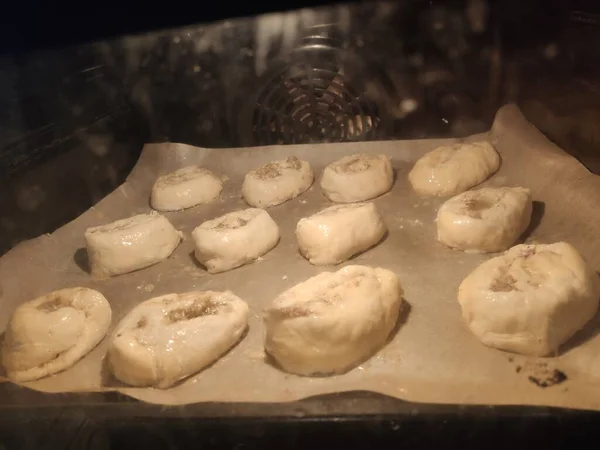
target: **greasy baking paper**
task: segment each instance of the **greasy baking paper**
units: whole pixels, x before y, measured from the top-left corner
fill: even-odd
[[[443,199],[419,198],[407,183],[407,174],[418,157],[449,140],[416,140],[285,146],[213,150],[172,143],[147,145],[127,181],[100,203],[54,233],[21,244],[0,259],[0,329],[4,329],[13,309],[20,303],[59,288],[83,286],[99,290],[109,299],[113,309],[113,327],[130,309],[144,300],[167,293],[194,290],[231,290],[251,306],[250,329],[244,340],[214,365],[169,390],[124,387],[107,373],[103,361],[108,338],[70,370],[45,379],[23,384],[29,388],[49,392],[116,390],[141,400],[163,404],[182,404],[200,402],[286,402],[320,394],[358,390],[372,391],[409,401],[438,403],[542,405],[600,409],[596,383],[600,377],[600,341],[596,319],[567,344],[556,358],[531,359],[484,347],[465,327],[455,293],[462,279],[490,255],[471,255],[446,248],[435,241],[435,215]],[[325,165],[341,157],[358,152],[390,154],[397,177],[392,191],[374,200],[389,228],[389,236],[378,246],[345,263],[379,266],[395,271],[403,284],[407,306],[392,341],[368,361],[346,374],[331,377],[307,378],[283,373],[265,361],[262,344],[264,331],[260,312],[281,292],[320,272],[340,269],[336,267],[314,267],[299,255],[294,235],[296,221],[330,205],[319,187],[320,175],[310,190],[294,200],[267,210],[280,226],[281,240],[276,248],[256,262],[226,273],[210,275],[194,261],[191,231],[203,221],[246,206],[239,193],[245,172],[269,161],[295,155],[310,162],[318,175]],[[502,156],[502,167],[485,185],[498,186],[523,186],[531,188],[536,204],[533,222],[527,241],[548,242],[567,240],[581,251],[595,270],[600,269],[600,179],[541,135],[513,105],[500,109],[490,133],[473,137],[469,140],[489,139]],[[198,164],[220,174],[225,181],[222,195],[213,203],[165,215],[186,236],[171,258],[149,268],[103,281],[94,281],[88,273],[83,235],[86,228],[149,211],[149,192],[157,176],[190,164]],[[558,370],[568,378],[560,384],[544,388],[537,385],[562,379]]]

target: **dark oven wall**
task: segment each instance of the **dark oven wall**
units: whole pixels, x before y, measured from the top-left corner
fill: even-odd
[[[207,147],[225,147],[334,141],[462,136],[487,130],[499,105],[513,101],[519,103],[532,120],[558,142],[583,159],[588,151],[593,165],[597,132],[594,126],[583,127],[564,117],[585,112],[585,121],[596,123],[596,68],[593,42],[598,43],[596,16],[583,9],[568,8],[565,1],[543,2],[544,16],[538,14],[539,1],[489,2],[485,0],[437,1],[416,0],[400,2],[366,2],[198,25],[71,46],[2,56],[0,60],[0,173],[3,188],[0,197],[0,255],[22,240],[52,231],[89,208],[125,180],[145,142],[172,141]],[[318,101],[307,102],[306,92],[314,92]]]

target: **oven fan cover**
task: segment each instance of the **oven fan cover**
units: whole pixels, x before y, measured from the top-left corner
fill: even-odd
[[[274,62],[257,82],[256,94],[242,110],[240,119],[242,146],[248,146],[378,140],[388,137],[388,113],[383,106],[387,97],[386,88],[377,73],[369,69],[358,56],[344,49],[319,43],[299,47],[286,57]]]

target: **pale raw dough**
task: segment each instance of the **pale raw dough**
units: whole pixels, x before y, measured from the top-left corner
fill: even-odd
[[[207,203],[215,199],[220,193],[223,187],[221,179],[208,170],[197,166],[188,166],[170,173],[160,176],[156,181],[153,186],[151,194],[151,206],[158,211],[177,211],[193,207],[197,205]]]
[[[192,236],[195,243],[195,256],[206,268],[209,273],[215,273],[227,271],[241,266],[255,260],[275,247],[279,240],[279,227],[265,210],[256,208],[249,208],[232,212],[218,218],[204,222],[193,231]]]
[[[329,265],[338,264],[361,252],[373,247],[382,239],[386,232],[386,227],[374,203],[359,203],[347,205],[336,205],[325,209],[309,217],[301,219],[298,223],[295,232],[301,254],[315,265]]]
[[[105,297],[100,293],[92,289],[77,287],[55,291],[20,305],[14,312],[6,329],[2,355],[4,367],[9,378],[20,382],[36,380],[65,370],[71,367],[88,353],[104,338],[111,321],[111,308]]]
[[[468,252],[474,253],[497,252],[506,250],[522,235],[529,225],[532,212],[532,197],[529,189],[518,187],[503,187],[501,188],[484,188],[463,193],[456,196],[446,201],[438,211],[437,220],[437,239],[447,246]]]
[[[419,194],[426,196],[452,196],[465,191],[481,183],[498,170],[500,163],[500,156],[490,143],[482,141],[473,143],[463,143],[439,147],[420,158],[415,164],[409,175],[409,180],[414,190]]]
[[[313,184],[314,176],[311,166],[307,161],[303,161],[294,156],[291,156],[286,159],[272,162],[264,165],[257,169],[248,172],[245,177],[242,188],[242,194],[245,201],[251,206],[265,208],[281,204],[296,197],[306,191]]]
[[[117,379],[127,384],[135,386],[152,386],[164,389],[187,377],[200,371],[220,358],[240,340],[247,328],[248,316],[248,305],[230,292],[196,291],[182,294],[170,294],[148,300],[137,306],[124,317],[116,328],[113,334],[107,354],[111,370]]]
[[[487,346],[522,354],[536,356],[545,356],[556,352],[560,346],[585,325],[597,313],[599,296],[597,275],[588,267],[580,254],[568,243],[560,242],[546,245],[517,245],[501,255],[483,263],[468,276],[459,287],[458,298],[464,319],[470,329],[479,340]]]
[[[127,273],[148,267],[161,261],[170,256],[182,239],[182,233],[176,230],[165,217],[157,213],[137,215],[126,219],[119,220],[109,224],[87,229],[84,235],[92,273],[95,277],[102,278]]]
[[[284,371],[301,375],[333,374],[347,371],[370,357],[385,344],[396,324],[402,305],[403,291],[395,274],[389,270],[359,266],[347,266],[334,273],[325,272],[295,286],[278,296],[271,307],[267,309],[264,316],[266,329],[265,349]]]
[[[346,156],[328,165],[324,170],[321,182],[321,186],[326,197],[336,203],[348,203],[365,201],[381,195],[390,190],[393,184],[393,171],[389,157],[385,155],[355,154],[357,155]]]

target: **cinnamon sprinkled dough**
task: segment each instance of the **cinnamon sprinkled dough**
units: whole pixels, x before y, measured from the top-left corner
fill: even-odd
[[[470,143],[463,143],[439,147],[420,158],[415,164],[408,177],[413,189],[419,194],[426,196],[452,196],[465,191],[481,183],[498,170],[500,163],[500,157],[491,144],[485,141]]]
[[[277,205],[285,202],[296,197],[306,191],[313,184],[314,176],[311,166],[307,161],[303,161],[294,156],[290,156],[284,160],[275,161],[264,165],[246,174],[242,188],[242,194],[245,201],[251,206],[265,208]]]
[[[355,154],[357,155],[346,156],[328,165],[324,170],[321,183],[324,195],[333,202],[342,203],[362,202],[379,196],[389,191],[393,184],[393,171],[389,157],[385,155]]]
[[[598,309],[599,292],[597,275],[589,268],[579,253],[568,243],[560,242],[555,244],[517,245],[500,256],[490,259],[479,266],[461,283],[458,293],[458,300],[461,306],[463,318],[474,335],[485,345],[525,355],[544,356],[552,354],[594,316]]]
[[[25,303],[16,308],[7,326],[3,348],[2,358],[8,377],[16,381],[31,381],[63,371],[71,367],[88,353],[104,338],[111,321],[111,308],[107,300],[100,292],[88,288],[78,287],[58,290]]]
[[[370,357],[384,345],[396,323],[401,309],[403,291],[395,274],[388,270],[361,266],[347,266],[334,273],[324,272],[297,285],[278,296],[264,315],[266,331],[265,348],[283,370],[300,375],[332,374],[345,372]]]
[[[125,316],[115,329],[108,352],[109,365],[114,375],[123,382],[135,386],[154,386],[160,388],[167,388],[179,381],[202,370],[220,358],[239,341],[247,328],[248,310],[247,304],[230,292],[196,291],[183,294],[170,294],[148,300],[137,306]]]

